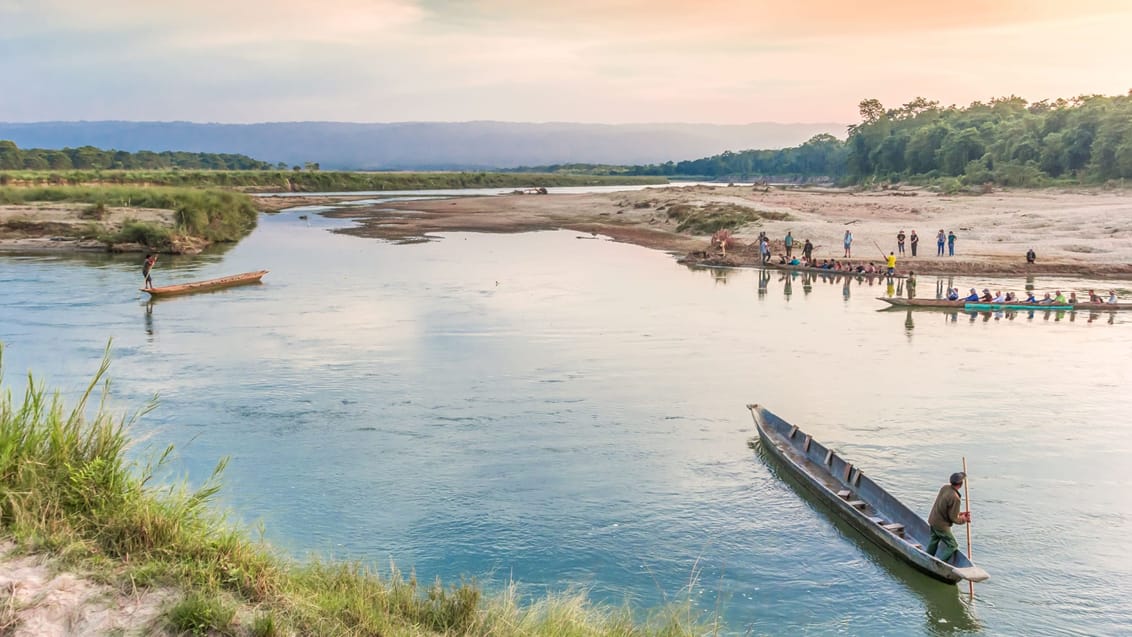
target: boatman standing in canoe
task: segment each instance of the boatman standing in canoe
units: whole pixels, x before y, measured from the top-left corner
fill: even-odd
[[[958,543],[951,530],[952,526],[956,524],[962,525],[970,522],[970,513],[961,511],[961,499],[960,490],[966,477],[965,473],[957,472],[950,476],[949,483],[941,488],[929,514],[928,521],[931,533],[929,542],[926,552],[947,563],[958,548]],[[943,550],[936,556],[936,550],[942,542]]]
[[[144,288],[149,289],[153,287],[152,282],[151,273],[157,259],[157,255],[149,252],[146,256],[143,266]]]

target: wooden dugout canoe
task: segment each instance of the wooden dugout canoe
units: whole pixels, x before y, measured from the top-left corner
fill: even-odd
[[[267,270],[249,272],[214,279],[192,282],[183,284],[149,288],[141,288],[141,291],[148,293],[153,297],[163,297],[186,294],[209,291],[236,286],[257,283],[267,274]]]
[[[1132,309],[1132,303],[1095,303],[1079,302],[1075,304],[1055,305],[1035,303],[1011,302],[1006,304],[998,303],[969,302],[962,299],[954,301],[942,299],[910,299],[898,297],[876,297],[880,300],[896,307],[910,307],[976,309],[983,310],[1004,309],[1045,310],[1078,311],[1104,311],[1127,310]],[[969,307],[976,305],[980,307]]]
[[[976,565],[961,551],[956,552],[948,564],[924,552],[930,537],[930,530],[927,522],[852,465],[799,429],[757,404],[747,405],[754,420],[763,448],[799,480],[804,487],[834,513],[883,550],[903,560],[918,570],[941,581],[955,583],[964,580],[979,582],[991,577],[986,571]]]

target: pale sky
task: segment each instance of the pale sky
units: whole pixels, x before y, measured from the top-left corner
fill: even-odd
[[[493,120],[533,122],[558,121],[605,123],[674,122],[737,124],[757,121],[856,123],[858,101],[872,97],[893,108],[917,96],[957,105],[1014,94],[1032,101],[1085,94],[1125,95],[1132,87],[1132,0],[777,0],[461,0],[0,0],[0,121],[89,120],[187,120],[207,123],[311,120],[364,122]]]

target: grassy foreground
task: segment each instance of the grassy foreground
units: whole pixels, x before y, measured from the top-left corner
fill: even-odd
[[[592,606],[582,593],[559,595],[522,605],[514,588],[489,597],[473,583],[423,585],[392,568],[384,576],[360,563],[296,562],[280,556],[208,507],[219,488],[225,461],[220,461],[209,482],[194,491],[183,484],[163,487],[152,483],[155,470],[169,458],[172,448],[143,465],[130,459],[130,425],[155,406],[151,403],[130,417],[110,415],[106,409],[108,354],[75,407],[66,408],[58,392],[50,392],[30,377],[21,403],[15,403],[9,389],[0,398],[0,539],[11,537],[23,551],[52,554],[68,568],[125,591],[155,587],[170,587],[178,593],[157,621],[156,634],[212,634],[268,637],[276,635],[399,635],[588,636],[633,637],[651,635],[674,637],[709,634],[718,631],[687,603],[675,604],[638,619],[630,610]],[[0,609],[0,624],[11,630],[15,608]],[[102,399],[95,408],[88,404],[98,391]]]

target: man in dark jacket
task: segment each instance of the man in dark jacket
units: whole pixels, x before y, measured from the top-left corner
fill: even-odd
[[[926,552],[946,563],[958,549],[958,543],[951,530],[952,525],[957,524],[961,525],[970,522],[970,513],[961,511],[961,498],[960,491],[966,476],[962,471],[950,475],[949,483],[941,488],[933,505],[928,518],[931,534],[930,539]],[[936,556],[936,551],[941,543],[944,545],[941,553]]]

